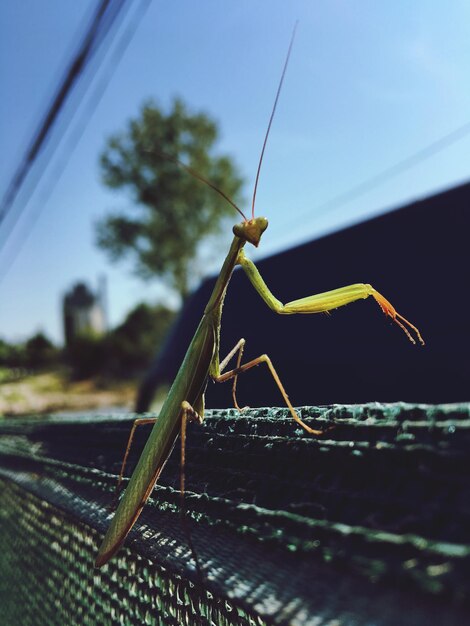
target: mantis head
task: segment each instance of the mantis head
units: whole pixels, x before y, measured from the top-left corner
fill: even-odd
[[[258,247],[261,236],[268,226],[268,220],[264,217],[257,217],[249,220],[246,220],[238,224],[233,227],[233,233],[241,239],[250,243],[256,247]]]

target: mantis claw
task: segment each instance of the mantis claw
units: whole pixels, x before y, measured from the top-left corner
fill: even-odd
[[[371,294],[379,305],[383,313],[394,321],[403,331],[411,342],[416,345],[416,341],[409,329],[413,330],[416,334],[417,338],[421,345],[426,345],[418,329],[410,322],[396,311],[392,304],[378,292],[370,286]]]
[[[238,413],[242,413],[251,408],[251,407],[247,405],[243,407],[239,407],[238,404],[235,408],[240,412]]]

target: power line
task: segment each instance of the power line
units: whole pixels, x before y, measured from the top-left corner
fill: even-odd
[[[77,51],[70,62],[48,107],[38,126],[28,147],[8,186],[0,207],[0,225],[5,222],[6,218],[15,208],[17,216],[13,223],[10,232],[28,200],[18,206],[16,202],[19,193],[23,188],[33,167],[50,142],[53,131],[63,115],[63,110],[72,93],[75,92],[87,69],[107,38],[128,0],[102,0],[94,14],[83,38],[80,43]],[[42,174],[37,172],[36,181],[32,183],[31,188],[26,196],[31,196]],[[77,108],[80,98],[74,107]],[[52,146],[51,152],[55,151]]]
[[[297,219],[301,220],[306,217],[317,216],[328,211],[334,210],[366,194],[375,188],[387,182],[393,178],[411,169],[423,161],[428,159],[466,137],[470,134],[470,122],[467,122],[407,157],[388,167],[358,184],[320,204],[314,209],[304,213]]]
[[[29,170],[47,139],[53,125],[65,102],[70,91],[79,78],[92,51],[100,24],[111,0],[102,0],[93,18],[90,26],[81,44],[78,52],[74,57],[66,72],[52,101],[31,142],[6,191],[0,207],[0,223],[4,220],[13,203],[18,192]]]
[[[54,188],[61,176],[94,111],[98,105],[114,72],[133,37],[138,25],[150,4],[152,0],[142,0],[140,4],[135,11],[113,52],[108,58],[107,65],[87,104],[62,150],[62,158],[57,160],[57,165],[48,178],[45,189],[43,189],[40,197],[36,202],[36,209],[30,216],[29,222],[25,225],[26,231],[13,248],[9,258],[0,264],[0,282],[8,272],[22,246],[31,232],[38,218],[41,211],[46,204]]]

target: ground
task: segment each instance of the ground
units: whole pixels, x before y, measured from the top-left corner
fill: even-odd
[[[29,374],[10,372],[8,376],[4,370],[0,372],[0,415],[23,415],[35,413],[49,413],[59,411],[77,411],[101,408],[117,407],[132,410],[135,398],[136,386],[135,381],[100,381],[94,380],[70,381],[66,372],[61,370]]]

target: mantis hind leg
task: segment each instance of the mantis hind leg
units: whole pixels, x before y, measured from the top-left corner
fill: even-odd
[[[192,538],[191,532],[186,515],[185,494],[185,472],[186,450],[186,439],[187,425],[188,421],[194,421],[201,425],[203,421],[203,411],[200,412],[191,406],[189,402],[183,401],[181,407],[181,450],[180,473],[180,481],[181,513],[182,525],[187,538],[188,544],[194,560],[199,577],[203,580],[202,570]],[[204,406],[204,396],[202,393],[195,403],[198,409]]]
[[[230,361],[238,351],[237,363],[235,369],[239,368],[241,364],[241,360],[243,355],[244,348],[246,341],[244,338],[241,338],[234,347],[224,359],[220,364],[219,369],[219,376],[223,372]],[[237,384],[238,374],[233,375],[232,396],[235,408],[240,411],[244,410],[238,405],[236,394],[236,388]],[[213,379],[218,382],[217,378]]]
[[[135,433],[137,427],[143,425],[154,424],[158,418],[138,418],[134,420],[134,421],[130,432],[125,451],[115,491],[115,495],[113,504],[113,508],[115,508],[118,502],[120,493],[122,486],[122,482],[124,475],[124,473],[129,454],[133,441]]]
[[[181,407],[182,412],[181,423],[181,460],[180,467],[181,465],[180,482],[180,491],[184,499],[185,485],[185,464],[186,434],[188,421],[194,421],[201,425],[203,422],[203,416],[186,401],[183,401]]]
[[[323,435],[325,431],[313,429],[303,422],[291,403],[282,383],[268,355],[264,354],[242,365],[241,360],[245,343],[245,339],[241,339],[224,360],[220,363],[220,372],[218,376],[214,376],[213,381],[221,383],[233,379],[232,395],[233,395],[235,406],[240,410],[236,400],[236,384],[238,375],[262,363],[266,363],[271,374],[294,420],[309,433],[318,436]],[[222,373],[230,360],[238,351],[237,365],[235,368],[223,374]]]

